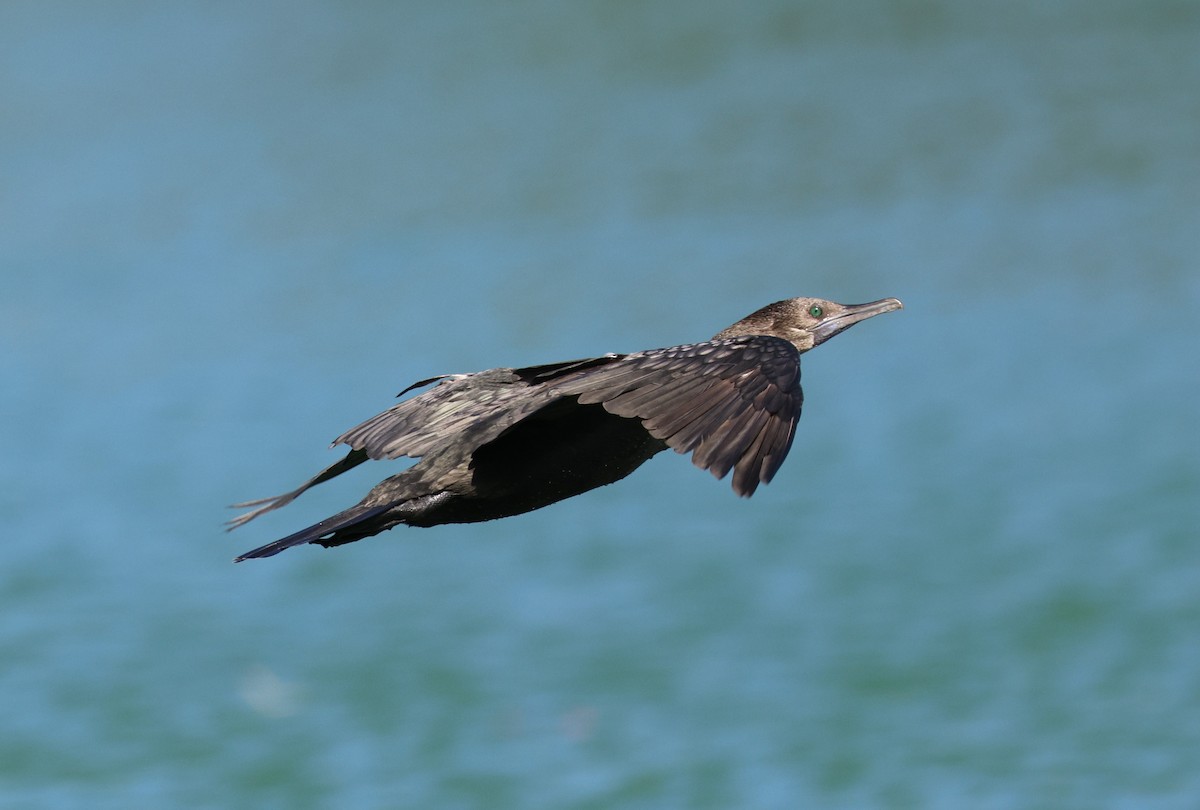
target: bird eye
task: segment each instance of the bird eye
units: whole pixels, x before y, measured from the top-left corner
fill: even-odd
[[[824,312],[823,308],[819,305],[814,304],[810,307],[808,311],[809,315],[815,318],[819,318],[823,316]]]

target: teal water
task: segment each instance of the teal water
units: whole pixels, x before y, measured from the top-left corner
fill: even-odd
[[[586,3],[180,6],[10,3],[0,10],[0,431],[0,513],[6,530],[0,580],[0,807],[506,808],[1193,808],[1200,793],[1200,361],[1200,105],[1200,6],[1180,1],[1078,3]],[[424,376],[701,340],[767,301],[810,294],[852,302],[897,295],[907,308],[858,327],[805,357],[806,408],[791,456],[774,482],[746,502],[679,457],[661,455],[627,481],[530,515],[491,524],[395,531],[333,552],[310,547],[234,567],[233,555],[341,509],[392,468],[348,476],[229,536],[223,504],[287,490],[334,458],[324,444]]]

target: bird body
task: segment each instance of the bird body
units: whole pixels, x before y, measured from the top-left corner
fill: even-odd
[[[369,460],[417,458],[417,464],[377,484],[359,504],[301,531],[241,555],[237,560],[269,556],[298,544],[342,545],[399,525],[422,526],[485,521],[528,512],[621,479],[667,447],[692,455],[693,463],[720,478],[731,472],[734,492],[747,497],[774,476],[790,448],[803,400],[800,384],[800,354],[863,319],[902,307],[895,298],[850,307],[813,298],[796,298],[771,304],[701,343],[522,368],[505,368],[425,379],[401,393],[433,384],[429,389],[403,401],[339,436],[333,443],[350,446],[348,454],[298,488],[281,496],[234,505],[257,508],[231,521],[231,529],[292,501],[307,489]]]

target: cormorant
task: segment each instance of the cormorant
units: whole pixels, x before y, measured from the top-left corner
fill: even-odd
[[[370,459],[415,458],[416,464],[376,485],[359,504],[298,532],[240,555],[234,561],[269,556],[305,542],[330,547],[356,541],[402,524],[420,526],[483,521],[525,513],[619,480],[665,448],[691,454],[693,463],[721,478],[732,471],[732,489],[744,498],[772,479],[787,455],[801,410],[800,355],[864,319],[903,307],[896,298],[849,306],[814,298],[792,298],[765,306],[704,342],[523,368],[498,368],[471,374],[444,375],[417,382],[400,394],[435,383],[431,389],[399,403],[340,436],[332,443],[349,445],[350,453],[293,491],[277,496],[233,505],[256,508],[230,521],[230,529],[290,502],[305,491]]]

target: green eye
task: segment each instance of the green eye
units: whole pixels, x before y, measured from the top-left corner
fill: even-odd
[[[823,316],[824,312],[823,308],[819,305],[814,304],[808,309],[808,314],[814,318],[819,318]]]

